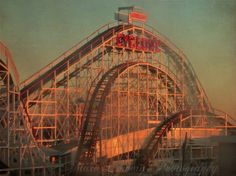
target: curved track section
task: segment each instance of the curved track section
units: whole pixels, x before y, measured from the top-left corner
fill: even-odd
[[[97,141],[98,141],[100,137],[101,125],[101,118],[104,111],[105,103],[107,95],[110,93],[112,85],[113,85],[116,80],[118,76],[120,76],[129,69],[133,67],[148,67],[148,69],[152,72],[163,72],[161,69],[154,66],[148,63],[136,62],[128,62],[116,66],[103,75],[103,76],[96,86],[93,93],[89,103],[87,104],[89,105],[85,114],[86,114],[81,132],[79,143],[77,156],[77,160],[76,164],[81,163],[87,163],[91,162],[95,152],[96,148]],[[174,78],[170,76],[172,75],[166,75],[168,76],[168,80],[170,80],[174,81]],[[178,88],[177,92],[181,92],[180,87],[177,86]],[[171,81],[167,82],[171,83]],[[162,81],[165,82],[167,81]]]
[[[188,83],[188,87],[189,87],[192,94],[196,97],[198,97],[198,98],[192,101],[198,101],[197,99],[202,98],[201,102],[196,103],[198,104],[197,106],[201,105],[204,109],[212,111],[213,109],[209,100],[205,92],[205,91],[200,82],[197,75],[194,70],[191,63],[188,59],[186,55],[173,43],[165,36],[158,31],[154,28],[152,26],[146,25],[146,28],[154,34],[156,34],[160,40],[160,43],[161,47],[175,59],[174,61],[176,65],[176,67],[178,67],[181,69],[183,69],[185,79]]]
[[[121,73],[129,67],[134,65],[138,63],[126,63],[117,66],[105,73],[102,78],[97,84],[90,101],[89,105],[83,126],[79,143],[79,151],[78,156],[79,160],[81,160],[85,161],[87,158],[88,162],[93,157],[96,145],[96,143],[99,137],[100,126],[101,120],[101,116],[104,109],[104,105],[106,98],[106,97],[109,93],[111,87],[115,80],[119,75]],[[86,156],[80,156],[83,155],[81,152],[82,151],[85,150],[84,152],[86,152]],[[80,157],[86,157],[86,159],[84,158],[80,159]]]
[[[17,70],[13,60],[12,57],[11,53],[10,52],[6,46],[0,41],[0,48],[1,64],[1,69],[4,70],[8,70],[11,75],[13,75],[13,76],[10,81],[10,84],[13,84],[13,81],[15,85],[19,85],[19,74]]]
[[[8,133],[7,131],[9,126],[8,122],[10,117],[9,110],[9,104],[14,104],[14,97],[17,96],[13,93],[10,93],[10,91],[14,91],[15,84],[16,85],[18,85],[18,79],[19,81],[18,73],[16,69],[10,52],[6,46],[1,42],[0,43],[0,133],[2,134],[0,140],[2,144],[3,145],[7,145],[7,138]]]
[[[163,121],[152,131],[151,135],[145,143],[144,147],[140,150],[139,156],[136,158],[131,167],[131,172],[135,171],[136,172],[140,172],[144,170],[149,166],[149,162],[152,158],[156,156],[156,152],[158,147],[161,143],[162,139],[166,134],[173,126],[174,125],[179,123],[181,119],[182,120],[183,120],[188,117],[191,113],[190,109],[173,114],[168,118]]]
[[[51,176],[51,174],[48,169],[51,165],[46,161],[45,154],[36,144],[33,136],[30,130],[30,125],[27,119],[29,118],[24,118],[24,111],[21,106],[18,85],[19,87],[19,80],[18,73],[15,66],[11,56],[10,52],[4,44],[0,43],[0,52],[1,50],[0,59],[0,106],[0,131],[1,135],[0,140],[0,173],[6,174],[8,173],[14,175],[23,175],[27,173],[33,174],[35,172],[35,168],[45,168],[40,171],[41,174],[46,173]]]

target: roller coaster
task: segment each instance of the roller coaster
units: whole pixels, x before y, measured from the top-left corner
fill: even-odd
[[[213,108],[190,62],[183,52],[168,39],[155,29],[142,22],[134,22],[130,20],[126,22],[110,23],[101,27],[23,82],[19,83],[19,75],[9,50],[4,44],[0,42],[0,162],[0,175],[41,175],[45,176],[86,175],[192,175],[212,176],[217,175],[219,168],[217,151],[219,146],[217,142],[211,142],[213,136],[224,137],[236,135],[236,121],[226,113]],[[136,19],[145,17],[141,12],[135,12],[135,8],[129,8],[129,17]]]

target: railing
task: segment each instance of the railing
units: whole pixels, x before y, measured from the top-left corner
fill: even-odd
[[[227,121],[225,122],[229,122],[231,125],[236,126],[236,119],[235,119],[231,116],[225,112],[221,110],[217,109],[215,109],[214,107],[213,112],[220,116],[225,117],[223,119]]]
[[[19,83],[19,74],[17,70],[13,60],[12,57],[12,56],[8,48],[1,42],[0,43],[0,53],[4,58],[2,59],[5,59],[5,63],[9,69],[10,72],[12,72],[14,77],[13,77],[15,80],[15,84],[18,85]]]
[[[103,32],[108,29],[115,24],[111,23],[108,23],[102,26],[92,33],[75,45],[70,49],[65,52],[57,58],[55,59],[50,63],[43,68],[41,69],[37,72],[24,81],[20,83],[20,85],[22,88],[24,87],[41,76],[41,75],[45,73],[50,69],[62,61],[67,57],[73,53],[85,44],[92,39],[97,35]]]

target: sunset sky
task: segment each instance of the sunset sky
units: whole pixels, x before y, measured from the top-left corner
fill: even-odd
[[[221,109],[231,114],[236,120],[236,0],[39,0],[0,0],[0,39],[8,46],[11,51],[21,77],[22,81],[60,55],[100,26],[114,19],[114,13],[119,6],[126,6],[135,5],[144,8],[149,17],[148,23],[165,35],[181,49],[183,50],[190,60],[214,107]]]

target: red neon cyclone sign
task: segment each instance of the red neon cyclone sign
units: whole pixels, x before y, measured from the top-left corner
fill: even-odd
[[[131,34],[127,35],[122,33],[118,33],[116,39],[116,45],[120,47],[125,47],[130,49],[134,49],[144,51],[156,52],[160,52],[159,46],[160,44],[159,40],[155,39],[153,39],[141,37],[136,36],[136,37]]]

